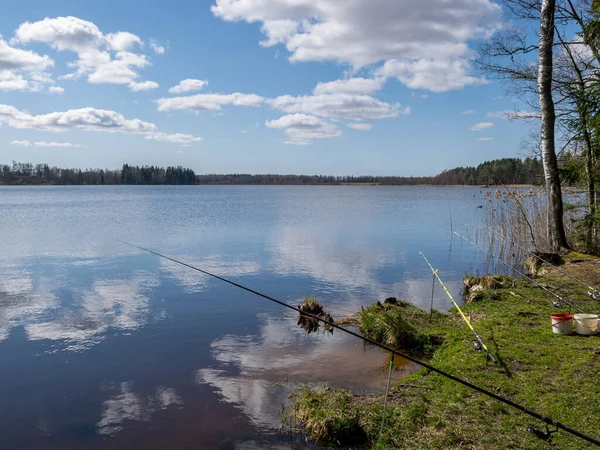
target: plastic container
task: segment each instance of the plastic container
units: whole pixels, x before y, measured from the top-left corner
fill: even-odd
[[[591,335],[596,333],[598,325],[598,315],[594,314],[575,314],[574,317],[575,321],[575,325],[577,334],[584,335]]]
[[[557,334],[570,335],[574,333],[573,326],[573,320],[574,316],[571,314],[562,313],[560,314],[555,314],[551,315],[552,323],[552,327],[553,333]]]

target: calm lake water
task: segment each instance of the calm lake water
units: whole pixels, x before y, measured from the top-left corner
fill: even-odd
[[[460,281],[465,272],[481,271],[484,259],[474,246],[451,243],[451,230],[473,229],[480,189],[463,188],[343,186],[162,186],[42,187],[0,187],[0,441],[2,449],[257,448],[281,447],[282,438],[277,434],[282,403],[299,383],[314,381],[370,392],[386,387],[386,355],[344,335],[307,335],[295,326],[297,318],[279,306],[194,271],[124,245],[115,239],[127,240],[203,268],[290,303],[298,304],[305,295],[316,295],[338,319],[388,295],[406,299],[426,309],[431,301],[432,273],[418,253],[424,252],[454,295],[460,298]],[[433,306],[444,311],[451,303],[437,285]],[[413,365],[403,364],[393,374],[397,379],[415,370]]]

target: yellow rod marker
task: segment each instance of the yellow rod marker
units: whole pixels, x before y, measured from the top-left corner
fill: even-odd
[[[433,273],[456,308],[475,336],[477,340],[481,346],[486,352],[490,359],[495,363],[497,362],[494,356],[489,350],[477,332],[473,327],[470,322],[464,314],[459,306],[452,296],[439,276],[428,260],[422,252],[419,252],[420,256],[422,256],[429,266]]]

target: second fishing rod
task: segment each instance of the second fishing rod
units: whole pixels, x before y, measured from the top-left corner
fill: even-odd
[[[513,266],[505,262],[500,258],[495,255],[491,252],[488,253],[493,259],[522,276],[538,287],[549,293],[557,299],[557,301],[553,301],[553,305],[561,309],[563,303],[569,306],[579,312],[584,313],[585,312],[572,303],[568,301],[558,294],[552,291],[524,273],[525,272],[520,271]],[[463,240],[481,249],[481,246],[458,233],[457,231],[453,233]]]
[[[485,344],[480,336],[474,328],[468,319],[465,315],[460,307],[454,299],[437,273],[437,269],[436,271],[422,252],[420,252],[420,256],[422,256],[426,262],[448,296],[461,316],[475,336],[478,342],[480,348],[484,350],[489,358],[495,363],[497,362],[494,356]]]

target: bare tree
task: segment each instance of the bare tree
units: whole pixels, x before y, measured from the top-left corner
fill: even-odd
[[[553,49],[555,30],[554,22],[555,18],[556,0],[542,0],[540,15],[539,55],[538,78],[538,91],[541,114],[541,149],[548,200],[547,223],[547,241],[551,250],[556,251],[568,247],[563,221],[563,202],[555,148],[555,124],[556,118],[552,90],[553,66]]]
[[[574,104],[573,88],[582,87],[577,75],[577,63],[573,59],[563,58],[561,67],[564,75],[557,79],[554,66],[558,47],[562,50],[572,45],[582,45],[581,38],[570,41],[563,39],[554,39],[557,34],[560,38],[559,27],[571,34],[586,24],[586,18],[570,0],[537,0],[505,0],[503,5],[513,25],[498,33],[482,47],[477,64],[479,68],[507,82],[511,94],[523,102],[531,111],[526,114],[516,111],[510,118],[538,119],[540,126],[540,154],[543,164],[548,203],[546,233],[548,249],[555,251],[568,247],[563,221],[563,202],[557,155],[573,142],[569,125],[573,115],[584,111]],[[559,121],[559,139],[566,144],[556,151],[556,135],[557,117]],[[584,0],[582,9],[588,12],[590,7]],[[531,37],[537,34],[537,43]],[[533,27],[538,22],[539,28]]]

